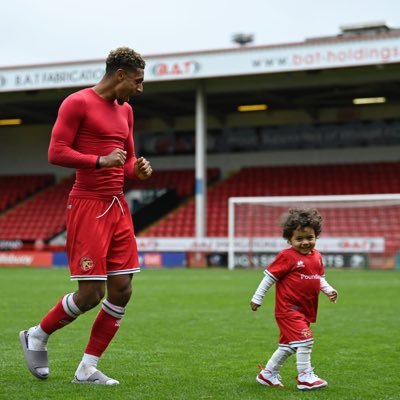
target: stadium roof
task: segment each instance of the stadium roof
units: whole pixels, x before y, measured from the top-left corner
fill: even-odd
[[[195,91],[199,81],[203,81],[207,98],[208,113],[222,119],[227,114],[236,112],[239,105],[245,104],[266,103],[270,110],[282,110],[305,109],[311,113],[321,108],[336,107],[351,107],[353,97],[385,97],[388,102],[400,104],[400,32],[396,30],[372,32],[368,28],[362,36],[357,33],[349,34],[351,29],[347,26],[347,34],[328,38],[317,38],[298,43],[269,46],[249,46],[226,50],[151,56],[147,57],[145,94],[132,100],[137,118],[150,118],[157,117],[167,119],[195,114]],[[20,118],[27,124],[50,124],[54,122],[58,107],[65,96],[81,87],[92,86],[102,77],[104,61],[97,61],[9,68],[0,68],[0,118]]]

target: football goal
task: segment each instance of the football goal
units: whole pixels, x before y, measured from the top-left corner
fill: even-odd
[[[398,259],[397,255],[400,251],[400,194],[375,194],[369,195],[296,196],[278,197],[230,197],[228,204],[228,268],[233,269],[237,267],[266,267],[275,257],[278,252],[288,246],[287,242],[282,238],[281,220],[290,208],[317,208],[323,217],[323,229],[316,246],[323,256],[325,265],[335,267],[354,267],[393,268],[397,265]]]

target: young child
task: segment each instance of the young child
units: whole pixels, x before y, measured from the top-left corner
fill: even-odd
[[[287,240],[291,247],[280,252],[275,259],[265,270],[265,276],[258,287],[250,303],[251,309],[255,312],[262,304],[264,295],[272,285],[276,283],[275,317],[280,330],[278,349],[274,352],[264,368],[256,378],[257,382],[264,385],[281,387],[283,386],[279,372],[282,365],[289,356],[296,353],[297,377],[297,388],[301,390],[310,390],[327,386],[327,382],[316,375],[311,365],[311,353],[314,340],[310,326],[316,319],[319,292],[323,291],[332,302],[336,303],[338,292],[330,286],[324,277],[324,269],[320,253],[314,249],[317,239],[321,232],[322,222],[322,217],[316,209],[303,209],[297,208],[289,210],[282,223],[283,231],[283,237]]]

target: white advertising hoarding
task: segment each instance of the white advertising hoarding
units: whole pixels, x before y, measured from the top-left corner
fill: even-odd
[[[208,252],[228,252],[228,238],[206,238],[199,240],[195,238],[154,238],[138,237],[137,242],[139,251],[193,252],[193,251]],[[318,239],[316,248],[321,252],[334,253],[381,253],[385,251],[385,239],[381,237],[344,237],[336,238],[324,238]],[[287,242],[282,238],[274,237],[268,238],[235,238],[235,252],[246,252],[250,251],[257,252],[267,252],[276,253],[287,247]]]
[[[300,43],[289,45],[254,47],[203,52],[153,56],[144,57],[147,63],[145,77],[147,82],[247,75],[298,71],[302,70],[339,68],[356,66],[375,65],[400,62],[400,34],[381,38],[340,39],[317,43]],[[91,86],[98,82],[104,73],[104,61],[93,61],[46,65],[6,68],[0,68],[0,92]]]

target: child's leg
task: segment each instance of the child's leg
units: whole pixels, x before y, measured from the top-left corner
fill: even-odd
[[[311,364],[311,359],[312,345],[307,346],[301,346],[297,348],[297,358],[296,363],[298,372],[297,383],[297,388],[301,390],[311,390],[327,386],[328,384],[326,381],[318,377],[313,371]]]
[[[311,361],[312,345],[308,345],[310,346],[302,346],[297,348],[296,357],[296,362],[297,370],[299,375],[307,373],[312,371]]]
[[[283,386],[279,372],[283,364],[289,356],[295,353],[295,350],[288,346],[284,345],[280,345],[270,358],[265,367],[259,374],[256,378],[256,381],[264,385],[268,386],[272,386],[281,387]]]
[[[263,385],[268,386],[283,387],[279,373],[281,367],[288,357],[296,351],[288,346],[281,346],[281,344],[273,354],[267,363],[264,369],[263,368],[255,380],[259,383]]]
[[[277,318],[277,322],[280,329],[280,335],[279,342],[281,347],[283,345],[296,350],[297,356],[296,356],[298,375],[297,379],[298,383],[297,387],[302,390],[308,390],[326,386],[327,382],[321,379],[313,373],[313,370],[311,364],[311,357],[312,347],[314,340],[308,321],[298,316],[294,318]]]
[[[273,354],[267,363],[265,367],[265,370],[272,372],[279,372],[283,364],[289,356],[295,353],[295,350],[288,346],[279,346],[278,348]]]

